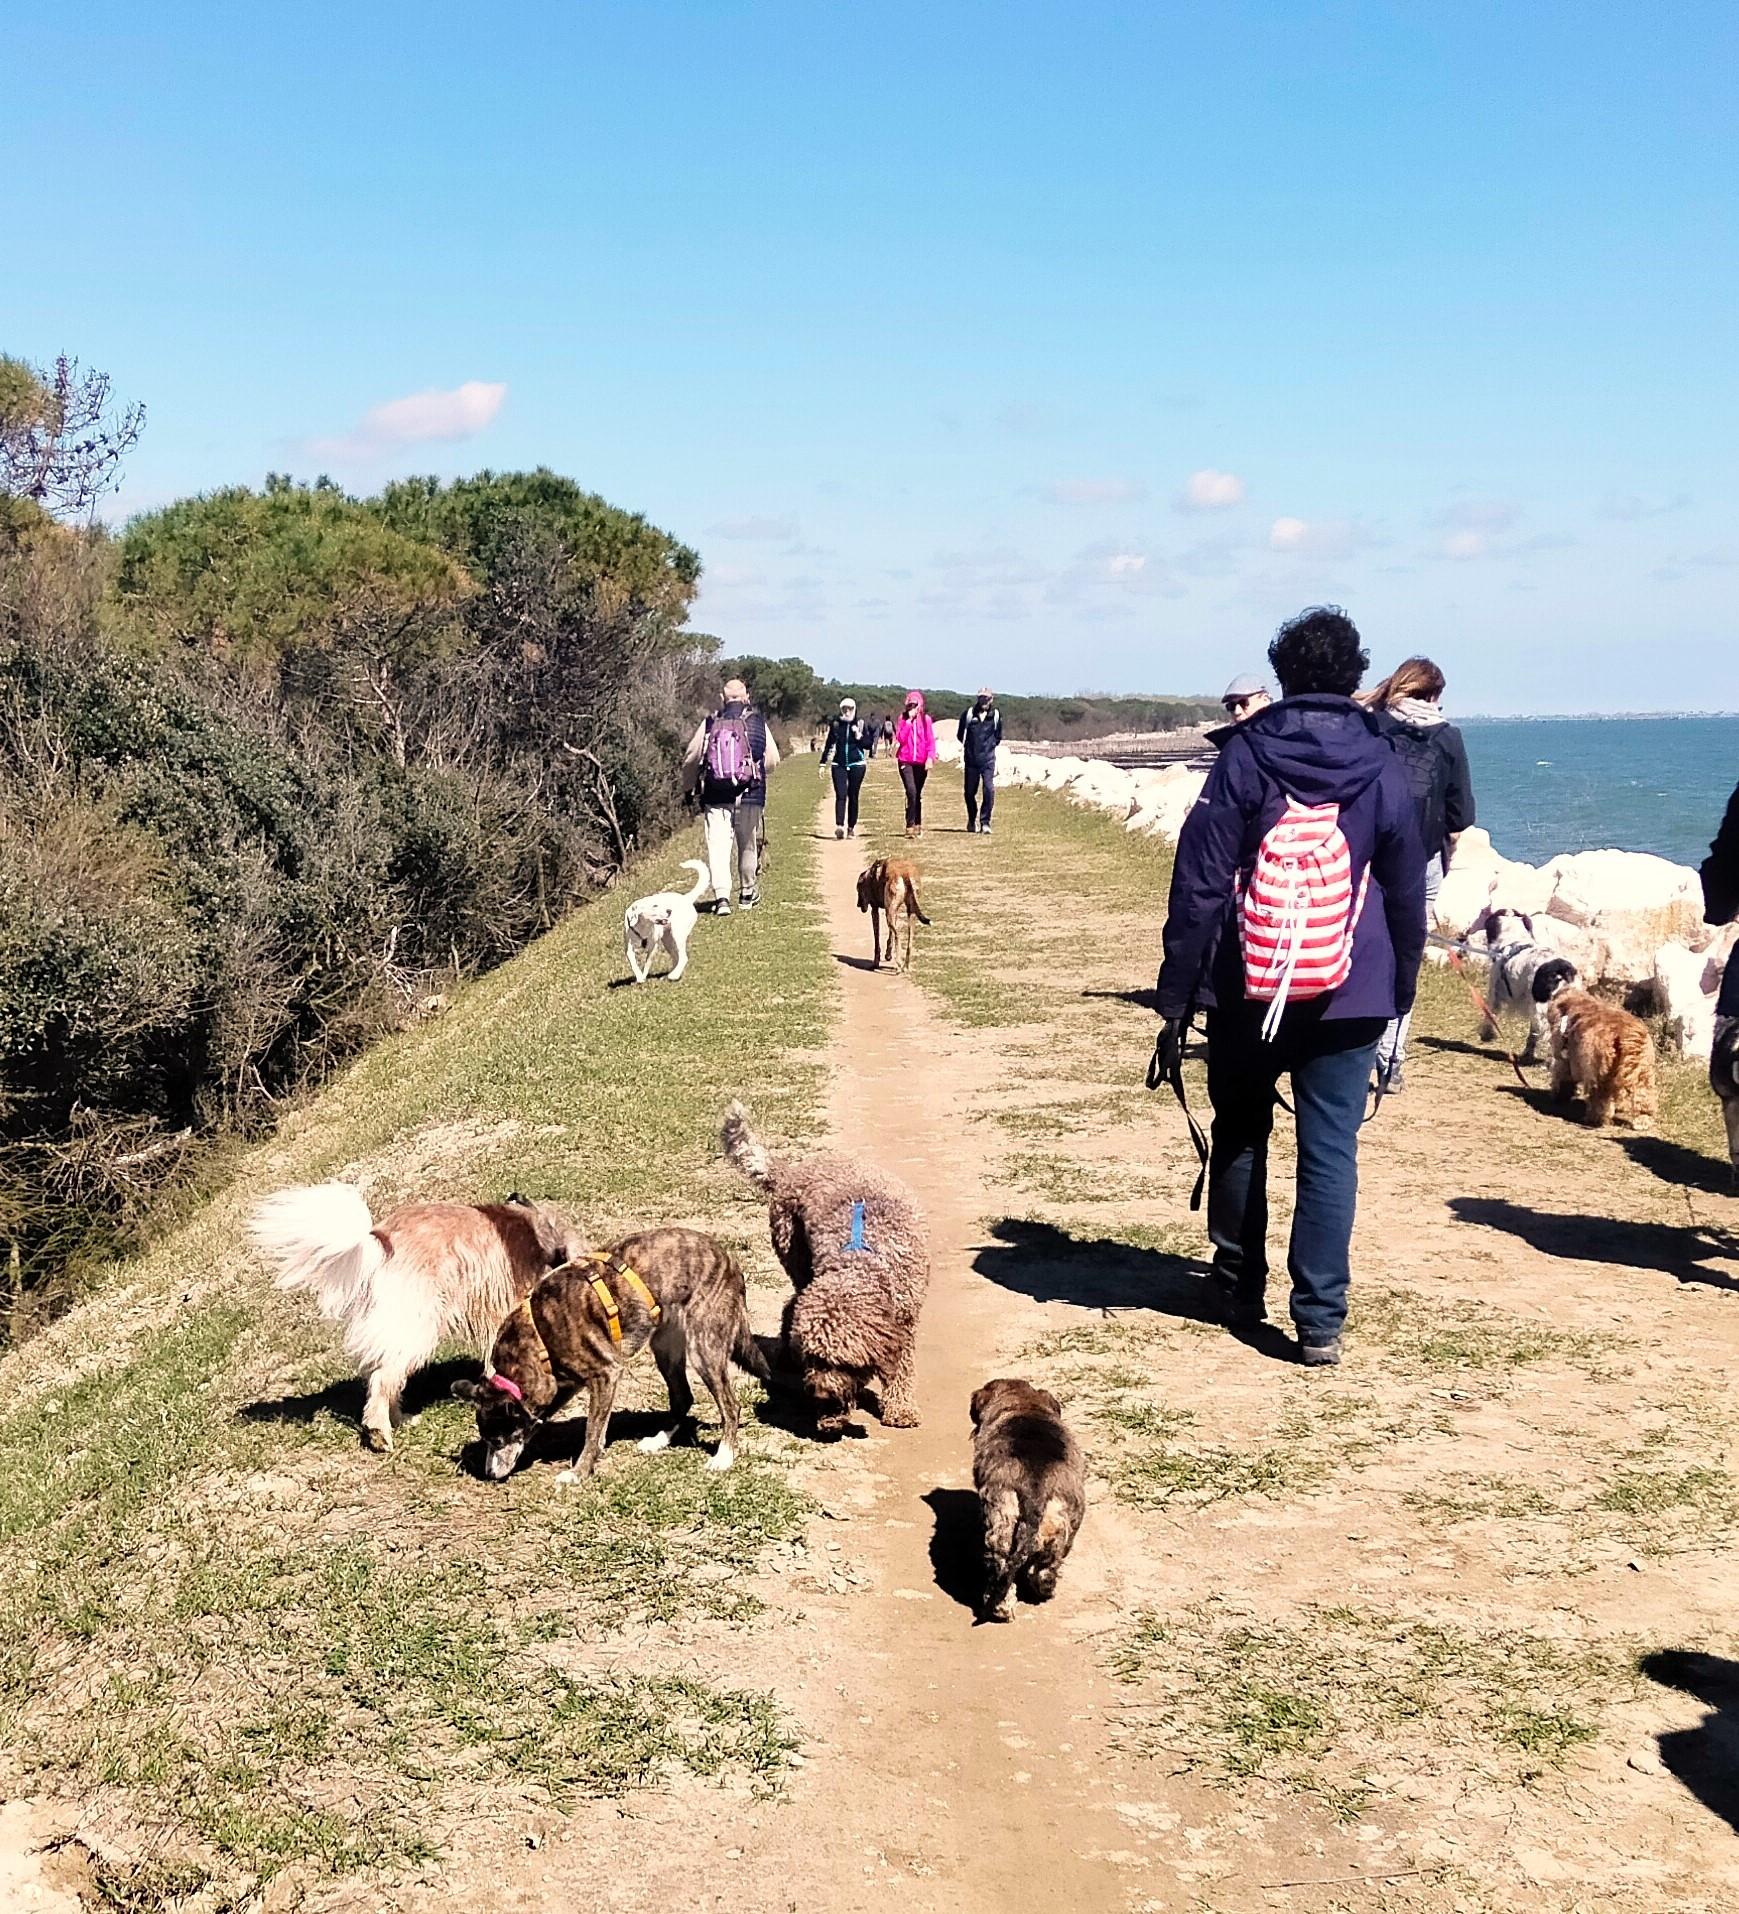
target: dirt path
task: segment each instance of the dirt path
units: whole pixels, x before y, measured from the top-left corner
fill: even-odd
[[[993,1199],[974,1172],[966,1108],[976,1081],[970,1046],[944,1028],[911,978],[868,971],[868,925],[853,903],[862,846],[829,838],[822,849],[823,891],[845,982],[830,1090],[830,1126],[839,1147],[902,1174],[922,1202],[930,1223],[934,1277],[921,1328],[918,1397],[925,1421],[917,1431],[871,1431],[874,1500],[861,1523],[870,1593],[851,1608],[852,1648],[841,1664],[855,1682],[874,1744],[862,1781],[896,1811],[887,1845],[922,1865],[909,1905],[940,1909],[1016,1908],[1041,1881],[1048,1895],[1077,1910],[1125,1909],[1130,1899],[1128,1828],[1114,1812],[1116,1764],[1105,1742],[1111,1687],[1073,1631],[1104,1575],[1104,1524],[1096,1521],[1050,1610],[1023,1612],[1012,1626],[975,1626],[967,1606],[975,1570],[976,1516],[970,1481],[968,1402],[976,1386],[999,1371],[1011,1330],[1009,1298],[970,1270]]]

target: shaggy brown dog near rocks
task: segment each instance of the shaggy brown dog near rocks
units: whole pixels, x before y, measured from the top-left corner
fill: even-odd
[[[887,927],[886,946],[889,963],[896,969],[910,968],[913,918],[927,927],[932,923],[920,906],[917,885],[919,873],[910,861],[879,858],[861,872],[857,881],[857,902],[859,910],[871,914],[875,968],[881,968],[883,950],[882,921],[885,916]],[[897,930],[904,926],[904,959],[898,953]]]
[[[579,1258],[547,1274],[498,1329],[485,1378],[454,1383],[453,1394],[475,1404],[486,1475],[496,1481],[511,1474],[538,1424],[557,1416],[581,1387],[588,1392],[586,1437],[579,1458],[563,1482],[592,1474],[602,1454],[621,1370],[648,1345],[668,1390],[670,1425],[640,1442],[641,1450],[655,1453],[692,1430],[693,1393],[686,1372],[690,1359],[719,1407],[723,1434],[707,1468],[726,1471],[735,1460],[740,1410],[728,1371],[732,1361],[766,1382],[769,1368],[750,1330],[742,1270],[728,1249],[706,1234],[687,1228],[663,1227],[631,1235],[599,1255]]]
[[[1557,1099],[1578,1095],[1585,1100],[1585,1121],[1599,1127],[1615,1118],[1635,1125],[1656,1115],[1657,1106],[1655,1045],[1647,1027],[1639,1018],[1581,989],[1559,991],[1547,1008],[1552,1050],[1551,1090]]]
[[[985,1383],[972,1397],[974,1479],[983,1518],[986,1582],[981,1613],[986,1620],[1012,1620],[1014,1592],[1035,1603],[1049,1599],[1085,1514],[1085,1459],[1061,1416],[1061,1405],[1053,1394],[1021,1379],[1003,1378]]]
[[[376,1224],[360,1191],[346,1183],[280,1189],[258,1202],[249,1228],[256,1246],[275,1269],[279,1289],[311,1289],[323,1315],[342,1324],[346,1349],[368,1380],[362,1427],[368,1447],[390,1451],[406,1382],[445,1339],[457,1337],[482,1350],[504,1317],[548,1270],[585,1247],[558,1212],[516,1194],[499,1204],[479,1206],[446,1202],[402,1206]]]
[[[927,1230],[912,1194],[892,1177],[840,1155],[774,1159],[754,1132],[745,1107],[733,1102],[725,1118],[722,1139],[725,1156],[768,1193],[771,1242],[796,1291],[784,1314],[784,1342],[824,1434],[845,1432],[864,1388],[880,1382],[880,1420],[888,1427],[914,1427],[921,1420],[914,1398],[915,1335],[929,1277]]]

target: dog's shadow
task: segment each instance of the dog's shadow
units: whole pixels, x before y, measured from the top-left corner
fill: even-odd
[[[970,1490],[936,1487],[923,1497],[934,1517],[929,1552],[935,1586],[957,1604],[978,1616],[984,1584],[983,1532],[981,1509],[977,1495]]]
[[[1731,1163],[1682,1144],[1647,1133],[1629,1133],[1620,1137],[1621,1146],[1633,1162],[1667,1183],[1709,1195],[1731,1197],[1739,1193],[1739,1172]]]
[[[850,954],[835,952],[836,961],[843,966],[868,973],[875,973],[881,968],[873,960]]]
[[[236,1411],[240,1420],[251,1423],[310,1424],[322,1417],[353,1427],[359,1435],[367,1388],[361,1378],[353,1375],[334,1380],[320,1388],[244,1404]],[[454,1356],[429,1365],[412,1375],[402,1395],[402,1413],[407,1419],[450,1397],[454,1382],[478,1376],[478,1361]]]

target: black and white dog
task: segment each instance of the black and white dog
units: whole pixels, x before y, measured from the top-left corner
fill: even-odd
[[[1490,967],[1489,1009],[1499,1017],[1510,1011],[1528,1016],[1529,1033],[1522,1060],[1535,1062],[1541,1041],[1547,1036],[1547,1008],[1560,991],[1578,984],[1578,970],[1570,960],[1537,943],[1533,921],[1527,913],[1502,909],[1486,913],[1482,925]],[[1495,1022],[1486,1021],[1479,1032],[1481,1041],[1490,1041],[1498,1035]]]

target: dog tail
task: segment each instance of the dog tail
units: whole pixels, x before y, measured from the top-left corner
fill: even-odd
[[[698,860],[685,860],[682,867],[695,873],[695,880],[689,892],[684,894],[686,901],[692,903],[697,901],[710,880],[708,865]]]
[[[253,1208],[248,1231],[258,1251],[274,1269],[276,1286],[283,1290],[312,1289],[322,1314],[333,1320],[345,1320],[369,1299],[374,1278],[387,1260],[388,1249],[374,1232],[373,1218],[360,1192],[346,1183],[290,1187],[266,1196]]]
[[[772,1376],[770,1365],[754,1335],[745,1310],[738,1323],[732,1356],[737,1366],[764,1384],[771,1384]]]
[[[726,1112],[721,1134],[723,1154],[740,1172],[763,1187],[770,1187],[773,1180],[773,1166],[770,1154],[751,1126],[748,1109],[739,1101],[733,1101]]]
[[[931,925],[931,921],[923,911],[919,899],[916,883],[909,876],[906,880],[907,899],[910,910],[917,918],[919,922],[927,927]]]

